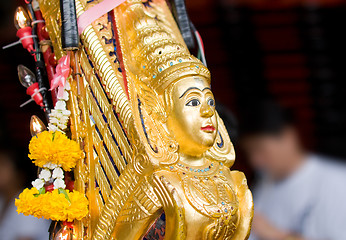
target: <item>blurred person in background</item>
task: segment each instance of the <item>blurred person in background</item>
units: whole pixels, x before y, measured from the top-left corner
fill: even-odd
[[[15,201],[21,191],[26,187],[30,187],[30,173],[35,174],[35,169],[33,169],[31,162],[28,158],[26,152],[12,146],[6,147],[3,144],[0,148],[0,240],[45,240],[49,239],[48,230],[50,221],[43,219],[38,219],[32,216],[25,216],[22,214],[18,214],[16,210]]]
[[[257,107],[250,108],[241,123],[241,145],[259,178],[253,190],[255,211],[251,236],[249,240],[346,240],[346,170],[345,166],[330,159],[309,152],[303,147],[297,131],[289,114],[276,103],[269,101],[265,101],[257,104]]]

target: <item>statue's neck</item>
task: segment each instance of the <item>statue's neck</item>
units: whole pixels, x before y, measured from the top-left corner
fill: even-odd
[[[204,155],[199,156],[195,156],[187,155],[183,153],[179,153],[179,162],[185,165],[185,166],[198,167],[206,165],[208,162],[208,161],[204,156]]]

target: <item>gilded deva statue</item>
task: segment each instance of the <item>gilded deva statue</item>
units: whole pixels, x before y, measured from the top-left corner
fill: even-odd
[[[78,54],[78,65],[83,76],[78,87],[74,79],[71,83],[73,95],[70,101],[73,118],[71,127],[74,138],[82,142],[85,148],[87,158],[81,162],[75,172],[77,189],[85,191],[90,202],[90,216],[78,223],[78,239],[109,239],[142,239],[155,220],[164,212],[166,217],[165,239],[212,239],[248,239],[253,212],[252,196],[243,173],[230,170],[235,158],[234,149],[222,121],[215,110],[215,102],[211,87],[210,71],[197,59],[190,54],[167,5],[164,0],[143,1],[139,0],[128,0],[86,28],[81,36],[82,47]],[[57,57],[63,54],[60,50],[57,5],[48,0],[41,0],[40,5],[44,14]],[[76,0],[77,14],[80,15],[98,1]],[[88,119],[91,114],[93,123]]]

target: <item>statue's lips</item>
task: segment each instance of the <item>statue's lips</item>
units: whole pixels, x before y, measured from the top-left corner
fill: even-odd
[[[207,132],[214,132],[215,131],[215,127],[211,125],[206,125],[208,126],[201,127],[201,130]]]

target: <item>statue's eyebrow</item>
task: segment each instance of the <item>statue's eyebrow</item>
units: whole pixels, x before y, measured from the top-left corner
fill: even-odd
[[[202,92],[207,89],[209,89],[211,92],[211,88],[209,87],[207,87],[202,90],[198,89],[200,88],[195,87],[191,87],[187,89],[179,98],[179,99],[183,97],[187,92],[193,89],[194,89],[198,90]]]

